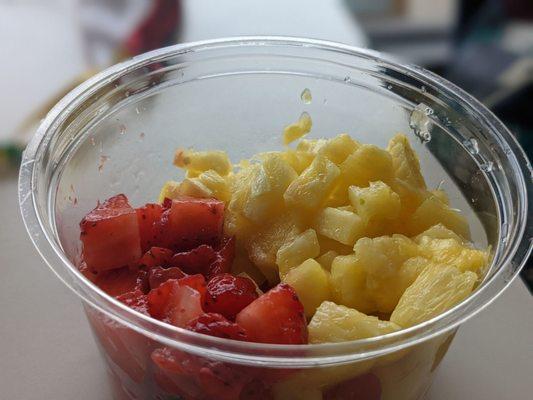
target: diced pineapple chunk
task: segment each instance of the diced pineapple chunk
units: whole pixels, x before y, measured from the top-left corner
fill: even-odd
[[[374,145],[364,144],[357,148],[355,152],[348,156],[340,166],[341,178],[346,188],[351,185],[363,187],[374,181],[390,182],[393,177],[393,165],[391,155],[387,152]]]
[[[226,153],[222,151],[196,151],[189,149],[178,149],[175,154],[174,161],[175,166],[189,170],[201,172],[209,170],[213,170],[223,176],[227,175],[231,172],[232,166],[230,161]]]
[[[299,223],[294,214],[290,212],[285,212],[271,221],[257,227],[242,239],[244,242],[250,259],[262,272],[271,284],[275,284],[279,281],[278,270],[276,259],[277,253],[281,246],[288,242],[293,241],[300,232]]]
[[[396,134],[389,142],[387,149],[392,156],[394,171],[395,176],[400,179],[416,188],[425,189],[426,185],[420,170],[420,166],[418,158],[416,154],[411,147],[406,136],[402,134]]]
[[[199,198],[211,198],[215,195],[210,189],[201,182],[199,178],[186,178],[180,183],[179,190],[179,194]]]
[[[296,145],[296,150],[300,152],[306,152],[312,154],[316,156],[321,148],[326,145],[327,141],[326,139],[303,139]]]
[[[158,202],[162,204],[165,199],[165,198],[174,199],[178,197],[180,193],[179,192],[180,183],[175,181],[166,181],[161,190],[158,198]]]
[[[339,254],[335,251],[333,250],[329,250],[324,253],[317,258],[317,262],[326,270],[330,272],[333,261]]]
[[[265,276],[261,272],[249,259],[246,255],[242,254],[237,254],[233,261],[231,272],[234,275],[238,275],[245,274],[251,278],[257,285],[263,284],[266,280]]]
[[[455,239],[458,243],[463,243],[463,239],[453,231],[447,228],[442,224],[438,224],[433,226],[429,228],[415,237],[414,241],[419,244],[424,236],[429,237],[435,239]]]
[[[327,301],[325,301],[318,308],[308,326],[310,343],[342,342],[347,341],[368,338],[386,334],[402,329],[393,322],[379,320],[376,316],[369,316],[354,309],[350,308]]]
[[[335,184],[340,172],[338,167],[325,157],[318,155],[313,161],[310,166],[306,169],[290,184],[285,192],[284,197],[286,204],[291,206],[309,210],[313,210],[321,206],[330,193]]]
[[[253,176],[250,183],[250,192],[243,205],[243,214],[252,221],[259,223],[267,219],[271,219],[283,209],[283,195],[286,189],[289,185],[297,176],[296,172],[283,157],[280,153],[269,153],[262,156],[262,163],[255,168]]]
[[[411,286],[405,291],[390,318],[390,320],[403,328],[407,328],[433,318],[464,300],[472,291],[477,280],[477,275],[470,271],[461,273],[461,271],[455,267],[447,265],[431,265],[422,272]]]
[[[320,252],[320,249],[316,233],[313,229],[308,229],[295,237],[292,241],[284,243],[277,252],[276,260],[279,270],[280,277],[282,278],[293,268],[298,266],[307,259],[313,258],[318,256]]]
[[[287,145],[296,140],[309,133],[312,127],[312,121],[310,116],[307,112],[303,112],[300,117],[298,121],[289,125],[284,128],[283,137],[283,144]]]
[[[393,226],[401,211],[401,204],[400,197],[386,184],[380,181],[375,182],[371,182],[370,186],[362,188],[354,186],[349,187],[349,198],[352,205],[357,213],[363,220],[367,228],[367,233],[375,234],[384,233]]]
[[[460,271],[470,271],[478,273],[483,273],[488,263],[488,253],[484,251],[470,248],[453,238],[447,239],[437,239],[426,236],[422,236],[419,241],[419,246],[423,253],[435,263],[450,265],[457,267]]]
[[[327,142],[318,149],[317,154],[323,155],[337,165],[339,165],[343,163],[349,155],[356,151],[360,144],[353,140],[349,135],[345,134],[340,134],[333,138],[326,141]]]
[[[331,274],[330,279],[333,298],[335,302],[358,310],[365,313],[369,313],[375,311],[376,307],[369,298],[366,292],[366,273],[363,267],[358,261],[356,256],[353,254],[351,255],[339,256],[334,259],[331,268]]]
[[[364,223],[358,215],[352,212],[330,207],[327,207],[318,212],[313,225],[319,234],[347,245],[353,245],[359,237],[363,236],[364,228]]]
[[[353,253],[353,246],[343,244],[337,241],[321,235],[319,233],[318,239],[320,246],[321,252],[333,251],[341,255],[347,255]]]
[[[383,313],[388,313],[392,312],[403,292],[411,282],[405,284],[401,277],[403,263],[410,258],[418,256],[420,253],[417,245],[408,238],[402,235],[395,235],[378,237],[373,239],[365,238],[358,240],[354,248],[357,264],[365,272],[366,280],[365,294],[370,302],[375,305],[375,311]]]
[[[308,259],[298,266],[290,270],[283,279],[283,281],[293,287],[304,307],[305,313],[307,317],[312,317],[315,313],[316,309],[326,300],[330,300],[331,296],[329,277],[327,273],[318,262],[312,259]]]
[[[447,205],[451,204],[450,203],[449,198],[447,194],[444,190],[440,189],[435,189],[429,192],[434,196],[437,198],[443,203]]]
[[[311,164],[315,157],[315,155],[309,152],[295,150],[291,149],[287,149],[282,155],[289,164],[295,170],[297,174],[301,174]]]
[[[431,196],[424,200],[420,206],[416,210],[408,221],[406,227],[410,235],[413,236],[420,233],[434,225],[441,223],[462,237],[468,240],[470,237],[469,225],[465,217],[461,215],[458,211],[452,209],[435,197]]]
[[[214,170],[208,170],[201,173],[198,177],[199,181],[212,192],[213,196],[218,199],[222,201],[227,202],[231,199],[231,193],[230,188],[228,183],[229,177],[224,177]]]

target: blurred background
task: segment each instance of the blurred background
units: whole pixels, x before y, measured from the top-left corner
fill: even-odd
[[[40,120],[57,100],[76,85],[98,71],[121,60],[152,49],[176,43],[228,36],[261,34],[299,36],[331,40],[390,53],[402,61],[418,64],[445,77],[475,96],[495,113],[511,129],[532,159],[533,155],[533,0],[279,0],[88,0],[0,0],[0,204],[10,205],[5,211],[11,215],[18,214],[16,197],[16,172],[22,150]],[[2,225],[0,239],[4,244],[12,233],[8,227],[17,220],[14,216]],[[533,291],[533,269],[530,262],[521,275]]]

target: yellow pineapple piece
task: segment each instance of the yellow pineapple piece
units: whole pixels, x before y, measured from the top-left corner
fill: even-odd
[[[304,151],[300,151],[291,149],[287,149],[286,151],[282,153],[283,156],[290,166],[295,170],[297,174],[301,174],[311,164],[315,157],[316,156],[312,153]]]
[[[335,184],[340,172],[338,167],[325,157],[318,155],[313,161],[310,166],[306,169],[290,184],[285,192],[284,197],[286,204],[293,207],[297,207],[301,209],[313,210],[321,206],[330,193]]]
[[[312,127],[312,121],[310,116],[307,112],[303,112],[300,116],[299,120],[295,123],[293,123],[285,127],[283,133],[283,144],[287,145],[296,140],[309,133]]]
[[[231,272],[235,276],[245,274],[249,277],[258,285],[262,285],[266,280],[265,276],[262,273],[249,259],[246,254],[240,254],[238,253],[235,257],[233,261]]]
[[[231,163],[226,153],[222,151],[196,151],[189,149],[178,149],[175,154],[174,161],[175,166],[185,169],[200,172],[209,170],[213,170],[223,176],[228,175],[232,169]]]
[[[430,190],[430,194],[434,196],[440,200],[443,204],[448,205],[450,204],[449,198],[447,194],[444,190],[440,189],[435,189],[431,191]]]
[[[357,148],[357,150],[347,157],[344,162],[340,165],[341,179],[346,188],[352,185],[363,187],[368,185],[371,182],[377,181],[390,182],[393,177],[393,167],[392,158],[390,154],[376,146],[367,144],[363,144]]]
[[[296,147],[296,150],[300,152],[305,152],[313,154],[315,156],[317,155],[319,150],[327,143],[327,139],[303,139],[298,142],[298,143]]]
[[[392,236],[384,236],[371,239],[366,237],[358,240],[354,247],[357,265],[364,271],[366,278],[365,282],[366,296],[375,306],[375,311],[383,313],[388,313],[392,312],[404,290],[408,285],[403,285],[400,277],[402,264],[410,258],[419,256],[420,252],[417,245],[412,240],[402,235],[396,234]]]
[[[285,212],[272,220],[257,227],[245,237],[242,238],[248,253],[250,259],[260,270],[272,285],[279,281],[278,268],[276,261],[277,253],[281,246],[294,240],[301,231],[298,220],[292,212]]]
[[[289,185],[297,176],[293,168],[286,162],[281,154],[275,152],[263,155],[262,159],[262,163],[257,166],[250,181],[250,189],[249,194],[242,206],[242,211],[245,216],[256,223],[260,223],[268,219],[272,218],[284,208],[283,195],[286,189]]]
[[[434,262],[440,264],[453,265],[463,272],[470,271],[482,274],[485,268],[488,264],[489,258],[488,252],[468,247],[464,245],[459,241],[453,238],[446,239],[434,238],[427,236],[422,236],[419,241],[419,246],[423,253]]]
[[[427,197],[411,216],[407,223],[406,228],[410,235],[413,236],[420,233],[434,225],[441,223],[462,237],[468,240],[470,236],[469,226],[466,218],[457,211],[449,207],[434,196]]]
[[[360,146],[360,144],[354,140],[347,134],[339,134],[333,138],[328,140],[326,144],[319,149],[318,154],[321,154],[325,156],[337,165],[341,165],[346,159],[350,155],[356,151]]]
[[[350,211],[342,210],[337,208],[327,207],[318,212],[313,225],[318,233],[324,236],[346,245],[353,245],[357,239],[363,235],[364,229],[364,223],[358,215]]]
[[[222,201],[227,202],[231,199],[231,193],[230,186],[228,181],[232,181],[228,176],[224,177],[214,170],[208,170],[203,172],[199,175],[197,179],[206,187],[212,192],[212,196]]]
[[[366,281],[367,275],[363,267],[354,254],[335,257],[332,263],[330,279],[333,299],[336,303],[344,305],[358,310],[365,313],[369,313],[376,310],[376,306],[366,293]]]
[[[337,241],[321,235],[319,233],[318,238],[321,252],[335,251],[338,255],[347,255],[353,253],[353,246],[343,244]]]
[[[389,142],[387,149],[392,158],[395,176],[412,186],[421,189],[425,189],[426,185],[420,170],[420,166],[418,158],[416,154],[411,147],[409,142],[406,136],[402,134],[396,134]]]
[[[401,210],[401,204],[400,197],[386,184],[380,181],[375,182],[371,182],[369,186],[362,188],[355,186],[349,187],[349,198],[352,205],[356,212],[362,219],[365,225],[365,231],[369,236],[373,236],[385,233],[393,230],[395,222],[399,215]]]
[[[165,198],[174,199],[178,197],[180,193],[179,192],[180,183],[175,181],[166,181],[161,190],[158,198],[158,202],[162,204],[165,199]]]
[[[373,358],[361,361],[355,362],[338,366],[318,368],[302,369],[292,374],[278,382],[273,386],[273,392],[275,400],[318,400],[322,399],[322,391],[329,387],[350,379],[367,372],[372,368],[375,362]]]
[[[453,239],[460,243],[463,243],[463,239],[453,231],[447,228],[442,224],[439,223],[429,228],[415,237],[414,236],[414,241],[419,245],[423,237],[427,237],[435,239]]]
[[[328,250],[330,251],[327,251],[321,255],[316,259],[317,261],[325,270],[330,271],[334,259],[339,255],[336,251],[332,250]]]
[[[320,252],[320,249],[316,233],[313,229],[307,229],[289,242],[285,242],[278,250],[276,256],[276,264],[278,265],[280,277],[282,278],[293,268],[298,266],[307,259],[313,258],[318,256]]]
[[[297,294],[304,307],[305,313],[307,317],[312,317],[315,313],[316,309],[325,301],[331,298],[329,275],[318,262],[312,259],[308,259],[302,263],[289,271],[282,280],[293,288]]]
[[[390,318],[390,320],[403,328],[407,328],[433,318],[464,300],[472,291],[478,278],[476,274],[470,271],[462,272],[457,268],[449,265],[432,265],[423,270],[412,285],[404,292]]]
[[[315,313],[308,326],[310,343],[342,342],[378,336],[393,332],[402,328],[392,322],[379,320],[376,316],[369,316],[354,309],[339,305],[329,301],[325,301],[318,308]]]
[[[428,196],[429,193],[426,190],[417,188],[399,179],[393,179],[390,185],[391,189],[400,196],[401,204],[401,209],[400,214],[398,217],[398,221],[404,224],[412,214],[422,203]],[[400,233],[404,233],[403,229]]]
[[[179,184],[179,194],[199,198],[210,198],[214,197],[214,193],[206,186],[201,182],[199,178],[186,178]]]

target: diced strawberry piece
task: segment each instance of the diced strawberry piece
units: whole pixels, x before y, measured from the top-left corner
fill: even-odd
[[[143,292],[139,290],[135,290],[121,295],[117,297],[117,299],[136,311],[149,316],[148,310],[148,306],[147,297]]]
[[[263,343],[282,344],[306,344],[308,340],[307,322],[305,318],[303,306],[299,300],[295,291],[289,285],[281,283],[254,301],[242,310],[236,317],[236,323],[242,327],[247,331],[250,341]]]
[[[197,387],[202,389],[202,393],[197,395],[194,399],[215,400],[238,400],[243,388],[251,378],[247,376],[244,368],[232,365],[210,360],[206,358],[196,356],[180,351],[163,348],[154,350],[152,354],[152,359],[157,366],[182,392],[193,393],[195,388]],[[165,386],[169,389],[171,388],[168,381],[164,381]]]
[[[90,311],[87,315],[96,336],[106,356],[117,366],[135,382],[140,382],[144,379],[146,372],[146,361],[149,354],[150,343],[146,337],[122,325],[100,313]]]
[[[209,279],[219,274],[230,272],[235,255],[235,237],[225,237],[222,241],[220,248],[217,252],[217,256],[214,262],[209,266],[206,276]]]
[[[217,259],[217,254],[211,246],[205,245],[201,245],[191,250],[175,254],[172,258],[171,265],[182,269],[185,273],[192,274],[196,274],[201,273],[205,275],[208,270],[210,265]]]
[[[148,275],[146,271],[135,269],[131,269],[127,267],[123,267],[123,268],[106,271],[99,273],[94,283],[101,289],[108,294],[115,297],[130,292],[138,290],[142,292],[147,292],[148,288]]]
[[[184,283],[180,283],[183,279],[178,280],[170,279],[157,288],[150,291],[148,295],[148,309],[151,316],[179,327],[183,327],[190,321],[203,313],[202,305],[203,301],[201,294],[190,286]]]
[[[241,392],[247,380],[239,369],[235,369],[218,362],[214,362],[209,365],[209,367],[204,367],[200,369],[197,378],[206,395],[209,400],[238,400]]]
[[[274,397],[270,389],[264,382],[259,379],[253,379],[245,385],[240,395],[239,400],[273,400]]]
[[[151,247],[141,258],[138,263],[145,266],[149,268],[161,266],[162,267],[169,267],[170,265],[173,254],[173,251],[165,248],[159,247]]]
[[[220,314],[212,313],[205,313],[196,318],[188,323],[185,328],[192,331],[206,335],[242,341],[246,341],[247,337],[246,332],[236,324],[229,321]]]
[[[162,214],[164,210],[161,204],[157,204],[149,203],[144,206],[136,209],[139,227],[142,251],[145,252],[152,247],[156,245],[157,232],[158,232],[156,224],[160,221]]]
[[[80,223],[81,233],[80,237],[83,245],[83,259],[91,271],[103,271],[128,266],[135,266],[141,255],[141,250],[138,219],[135,211],[129,204],[125,195],[120,194],[107,200],[86,215]]]
[[[204,276],[200,274],[196,274],[194,275],[190,275],[183,278],[179,279],[179,284],[182,285],[188,286],[200,293],[202,305],[204,305],[206,301],[207,292],[206,283]]]
[[[179,279],[183,278],[187,275],[180,269],[176,267],[166,268],[158,267],[154,267],[149,270],[149,285],[151,289],[155,289],[170,279]]]
[[[81,263],[78,268],[81,273],[89,280],[94,283],[96,280],[98,276],[98,273],[90,270],[85,262],[81,262]]]
[[[208,312],[221,314],[230,320],[234,320],[237,314],[245,307],[258,298],[255,284],[249,279],[245,277],[238,277],[225,273],[213,277],[207,284],[206,311]]]
[[[370,372],[340,383],[332,387],[327,389],[324,395],[324,400],[335,400],[339,399],[348,400],[380,400],[382,390],[380,381],[378,377]]]
[[[216,246],[220,241],[222,234],[222,229],[224,213],[224,203],[215,199],[203,199],[184,196],[173,200],[169,210],[163,212],[160,223],[157,226],[157,237],[156,242],[160,246],[167,247],[177,251],[184,251],[196,248],[200,245],[205,244]]]

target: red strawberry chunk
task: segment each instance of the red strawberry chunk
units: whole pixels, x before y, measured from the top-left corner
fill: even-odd
[[[179,327],[183,327],[190,321],[203,313],[202,305],[204,301],[200,292],[191,286],[201,287],[199,282],[196,282],[192,277],[188,277],[178,280],[172,279],[167,281],[157,288],[151,290],[148,294],[148,309],[151,316]]]
[[[107,200],[86,215],[80,223],[81,233],[80,237],[83,245],[83,258],[89,270],[98,272],[127,266],[135,266],[141,255],[141,250],[138,219],[135,211],[129,204],[125,195],[120,194]]]
[[[176,267],[166,268],[158,267],[154,267],[149,270],[149,275],[148,279],[150,288],[153,289],[158,288],[162,284],[171,279],[179,279],[183,278],[187,275],[180,269]]]
[[[208,312],[221,314],[230,320],[234,320],[237,314],[244,308],[254,301],[258,296],[255,284],[249,279],[245,277],[237,277],[226,273],[215,276],[209,280],[207,286],[206,311]]]
[[[89,280],[94,283],[96,280],[98,276],[98,275],[97,271],[92,271],[88,268],[86,263],[82,261],[78,268],[81,273]]]
[[[159,247],[151,247],[141,258],[138,263],[145,266],[149,268],[160,266],[165,267],[169,267],[170,265],[173,254],[173,251],[165,248]]]
[[[154,350],[152,354],[152,360],[162,372],[167,377],[179,387],[182,391],[190,394],[194,393],[194,388],[201,388],[203,393],[197,395],[194,399],[213,400],[239,400],[239,396],[244,386],[250,379],[244,372],[242,368],[196,356],[181,351],[165,348]],[[163,382],[168,389],[171,389],[168,381]]]
[[[225,237],[222,241],[220,248],[217,252],[217,256],[214,262],[209,266],[206,276],[209,279],[219,274],[230,272],[235,255],[235,237]]]
[[[160,223],[157,226],[157,237],[156,241],[159,246],[167,247],[177,251],[184,251],[196,248],[200,245],[205,244],[214,246],[219,243],[222,235],[222,231],[224,212],[224,203],[215,199],[203,199],[184,196],[173,200],[169,210],[163,212]]]
[[[135,290],[121,295],[117,297],[117,299],[136,311],[149,316],[148,310],[148,306],[147,297],[143,292],[139,290]]]
[[[246,332],[236,324],[229,321],[220,314],[210,313],[205,313],[196,318],[188,323],[185,328],[192,331],[206,335],[242,341],[246,341],[247,337]]]
[[[203,305],[205,304],[207,292],[205,278],[200,274],[196,274],[194,275],[190,275],[183,278],[179,279],[179,284],[182,285],[188,286],[200,293],[202,304]]]
[[[371,373],[368,373],[340,383],[328,389],[324,394],[324,400],[335,400],[339,399],[348,400],[381,400],[381,384],[379,378],[375,375]]]
[[[299,300],[295,291],[289,285],[281,283],[272,289],[252,302],[239,313],[236,318],[236,323],[246,330],[250,341],[263,343],[282,344],[306,344],[308,340],[307,322],[305,318],[303,306]]]
[[[263,382],[259,379],[253,379],[245,385],[240,395],[239,400],[273,400],[274,397],[269,387]]]
[[[196,274],[200,273],[205,274],[209,267],[217,258],[217,254],[211,246],[205,245],[200,245],[192,250],[175,254],[172,258],[171,265],[182,269],[185,273],[192,274]]]
[[[204,389],[204,392],[209,400],[238,400],[241,392],[246,382],[246,379],[240,371],[227,366],[225,364],[216,362],[206,367],[201,368],[198,374],[197,378],[201,387]]]
[[[131,269],[127,267],[123,267],[123,268],[107,271],[100,272],[97,277],[94,283],[101,289],[108,294],[115,297],[130,292],[137,290],[145,293],[148,289],[148,275],[146,271],[135,269]]]
[[[158,232],[156,224],[160,221],[164,208],[159,204],[153,204],[149,203],[144,206],[136,209],[139,227],[141,244],[142,251],[145,252],[156,244],[157,232]]]

